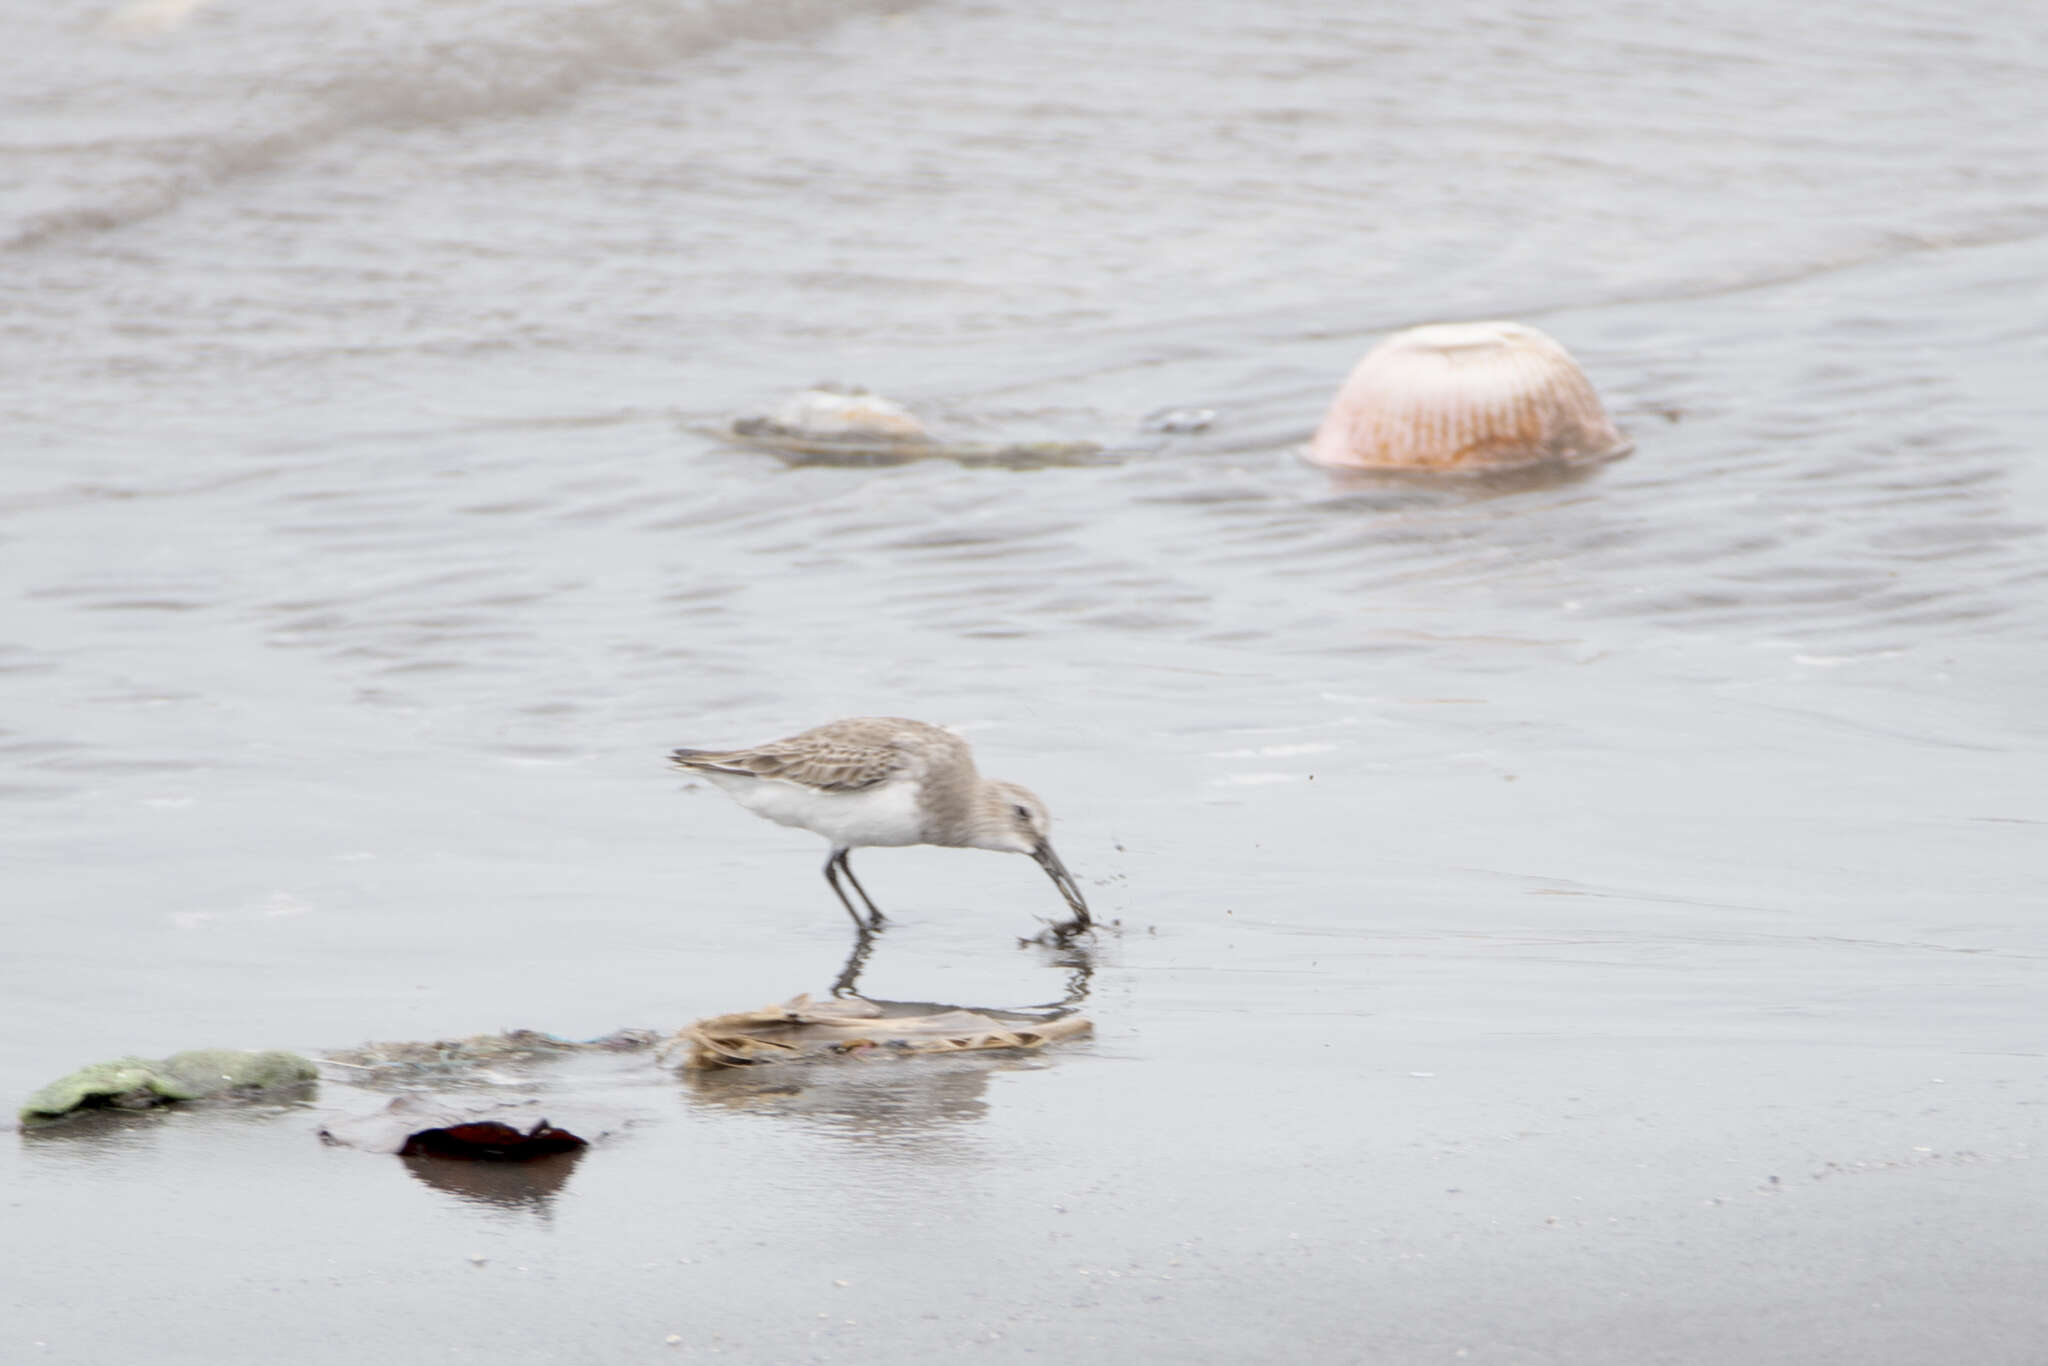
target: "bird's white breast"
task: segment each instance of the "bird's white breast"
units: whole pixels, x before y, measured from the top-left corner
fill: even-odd
[[[705,775],[751,812],[785,825],[806,829],[823,836],[836,847],[901,846],[923,841],[924,821],[916,782],[898,779],[856,792],[827,792],[783,781],[707,771]]]

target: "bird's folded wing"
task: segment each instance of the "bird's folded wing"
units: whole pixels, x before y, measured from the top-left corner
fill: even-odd
[[[908,770],[912,757],[893,747],[857,744],[819,745],[815,742],[802,746],[777,743],[746,750],[727,752],[678,751],[673,757],[677,765],[785,781],[823,791],[850,792],[870,788]]]

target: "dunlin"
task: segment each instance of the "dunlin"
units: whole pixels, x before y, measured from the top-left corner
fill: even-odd
[[[885,919],[853,874],[848,857],[853,848],[926,844],[1030,854],[1045,870],[1075,914],[1075,920],[1053,927],[1061,941],[1091,927],[1082,893],[1049,844],[1050,813],[1041,799],[1020,785],[980,778],[967,743],[944,729],[915,720],[876,717],[844,719],[756,747],[726,751],[678,749],[669,756],[677,767],[704,775],[754,814],[824,836],[832,848],[823,870],[828,883],[863,933]],[[865,922],[839,882],[842,872],[870,914]]]

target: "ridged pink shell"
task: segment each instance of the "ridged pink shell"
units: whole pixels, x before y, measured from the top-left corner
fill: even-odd
[[[1320,464],[1348,468],[1430,470],[1496,469],[1537,463],[1608,459],[1625,453],[1629,445],[1611,423],[1586,376],[1562,345],[1539,330],[1510,321],[1421,326],[1392,335],[1368,353],[1346,379],[1313,441],[1309,458]]]

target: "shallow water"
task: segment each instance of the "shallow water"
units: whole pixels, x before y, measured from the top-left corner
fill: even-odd
[[[662,770],[667,747],[747,743],[842,714],[908,714],[959,726],[990,771],[1041,791],[1106,932],[1086,959],[1014,945],[1061,904],[1029,862],[927,849],[862,853],[862,881],[896,917],[861,978],[876,997],[1003,1007],[1058,1001],[1084,967],[1094,1040],[1023,1061],[855,1071],[782,1092],[688,1085],[639,1059],[576,1061],[501,1085],[629,1119],[550,1189],[479,1195],[313,1139],[320,1112],[192,1112],[0,1146],[10,1228],[0,1359],[321,1360],[711,1356],[764,1361],[1041,1357],[1546,1362],[2032,1361],[2044,1328],[2041,1141],[2043,524],[2044,32],[2003,7],[1447,8],[1369,21],[1328,0],[1241,7],[568,3],[262,7],[218,0],[153,33],[17,6],[0,151],[0,490],[9,1018],[0,1088],[15,1099],[87,1059],[209,1045],[319,1049],[529,1025],[580,1038],[826,990],[850,946],[814,845]],[[1339,378],[1385,328],[1493,315],[1535,323],[1573,348],[1638,450],[1568,484],[1452,490],[1343,482],[1295,458]],[[1087,468],[795,467],[704,434],[822,377],[871,384],[974,440],[1099,440],[1127,457]],[[1157,434],[1147,414],[1215,409],[1201,434]],[[319,1106],[360,1112],[382,1098],[335,1080]]]

